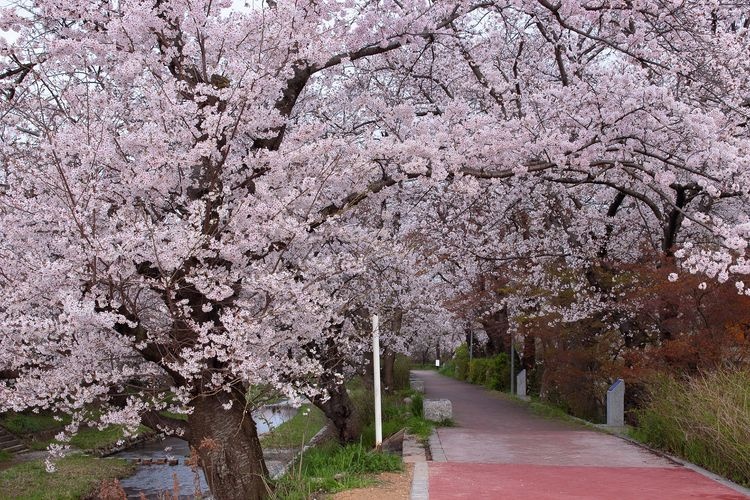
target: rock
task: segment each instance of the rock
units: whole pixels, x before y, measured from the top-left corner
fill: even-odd
[[[410,405],[413,401],[411,397],[406,397],[403,399],[403,403],[407,405]]]
[[[168,460],[168,465],[173,466],[175,466],[179,464],[179,460],[175,458],[173,459]]]
[[[424,399],[423,404],[423,414],[425,419],[436,422],[452,419],[452,405],[449,399]]]
[[[424,393],[425,391],[424,386],[424,382],[423,380],[415,379],[411,379],[410,381],[410,385],[411,389],[417,392]]]
[[[336,473],[333,477],[334,479],[338,481],[345,478],[346,476],[346,474],[344,473]]]

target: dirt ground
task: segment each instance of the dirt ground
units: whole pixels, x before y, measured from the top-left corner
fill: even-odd
[[[379,484],[372,487],[349,490],[335,494],[330,497],[333,500],[408,500],[410,496],[411,483],[413,472],[413,464],[405,464],[405,470],[402,472],[383,473],[375,476]]]

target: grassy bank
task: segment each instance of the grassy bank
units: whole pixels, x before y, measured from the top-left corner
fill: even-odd
[[[663,449],[745,486],[750,486],[750,370],[738,371],[721,370],[705,375],[686,380],[678,380],[667,377],[661,377],[653,381],[650,387],[649,401],[645,407],[637,412],[638,426],[631,433],[632,437],[655,447]]]
[[[55,442],[54,435],[63,430],[65,425],[70,422],[70,417],[66,415],[57,418],[53,415],[45,413],[32,413],[9,413],[0,418],[0,424],[12,433],[20,437],[31,450],[45,450],[50,444]],[[125,437],[124,428],[118,425],[111,425],[103,429],[83,427],[72,437],[69,444],[78,450],[91,451],[112,446]],[[136,434],[150,432],[149,427],[139,425]]]
[[[273,498],[281,500],[301,500],[311,498],[317,493],[333,493],[348,489],[368,486],[374,483],[372,475],[377,473],[402,470],[401,457],[393,454],[373,451],[361,443],[342,446],[335,442],[328,442],[320,446],[308,450],[283,478],[276,483]]]
[[[322,411],[316,407],[310,404],[301,406],[299,410],[294,417],[275,428],[260,438],[263,448],[300,448],[303,446],[323,428],[327,420]]]
[[[36,461],[18,464],[0,472],[0,498],[5,499],[32,500],[39,500],[78,499],[93,494],[100,482],[104,480],[124,477],[132,473],[134,469],[133,465],[124,460],[95,458],[81,455],[77,455],[64,458],[56,462],[56,470],[53,474],[46,472],[43,461]]]
[[[307,451],[285,476],[275,483],[274,499],[297,500],[370,485],[375,482],[374,474],[402,470],[401,457],[390,453],[373,451],[375,442],[374,427],[374,405],[372,392],[359,380],[354,380],[348,386],[348,391],[357,410],[362,419],[363,428],[359,442],[343,446],[333,441],[329,441]],[[404,428],[425,440],[430,434],[434,424],[423,419],[421,413],[422,404],[421,395],[403,387],[408,384],[408,370],[399,384],[402,388],[382,397],[383,434],[386,438]],[[314,408],[306,418],[311,422],[305,423],[299,415],[277,429],[283,437],[269,435],[263,438],[264,446],[272,443],[289,442],[300,443],[303,427],[321,425],[325,418],[322,414],[314,416]]]

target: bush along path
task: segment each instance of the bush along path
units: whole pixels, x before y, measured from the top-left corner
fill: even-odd
[[[431,446],[441,448],[439,453],[433,448],[433,457],[444,457],[442,461],[428,462],[428,487],[430,500],[469,498],[473,500],[502,498],[551,500],[560,498],[638,500],[649,499],[672,500],[718,498],[725,500],[737,500],[749,498],[743,489],[723,484],[612,435],[595,431],[573,422],[546,418],[536,415],[526,406],[502,394],[449,378],[432,371],[418,371],[418,377],[425,381],[426,398],[443,398],[451,400],[456,427],[436,429],[437,439],[431,440]]]

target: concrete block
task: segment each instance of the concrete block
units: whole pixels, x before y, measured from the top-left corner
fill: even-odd
[[[452,405],[450,400],[444,399],[423,399],[423,414],[425,419],[437,422],[450,419],[452,418]]]
[[[404,437],[402,448],[402,459],[404,463],[409,463],[426,462],[426,456],[424,446],[419,442],[415,436],[407,434]]]
[[[607,392],[607,426],[614,427],[624,427],[624,403],[625,385],[623,379],[617,379],[610,387]]]
[[[526,370],[524,369],[516,375],[516,392],[518,397],[522,399],[528,400],[527,391]]]
[[[425,392],[424,386],[424,382],[423,380],[415,379],[411,379],[410,381],[410,385],[411,389],[418,392],[423,393]]]

